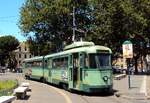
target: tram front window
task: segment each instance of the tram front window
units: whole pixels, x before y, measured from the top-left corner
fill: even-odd
[[[90,54],[89,56],[89,60],[90,68],[99,68],[111,66],[110,59],[111,58],[110,54]]]

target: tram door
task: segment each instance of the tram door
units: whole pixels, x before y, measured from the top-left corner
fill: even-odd
[[[69,71],[69,75],[70,73],[69,78],[69,88],[76,88],[77,84],[79,80],[79,53],[75,53],[71,55],[70,54],[70,58],[69,62],[70,60]]]
[[[77,53],[73,54],[73,87],[76,88],[76,86],[79,80],[79,55],[80,54]]]
[[[52,83],[52,77],[51,79],[52,73],[51,74],[52,66],[52,59],[50,59],[52,58],[48,59],[48,65],[47,63],[49,72],[48,78],[48,82]]]

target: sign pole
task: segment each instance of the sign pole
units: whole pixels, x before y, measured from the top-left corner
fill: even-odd
[[[131,84],[130,73],[130,58],[127,58],[127,64],[128,76],[128,88],[130,89],[131,88]]]
[[[124,42],[122,46],[123,50],[123,57],[126,58],[127,65],[128,75],[128,87],[130,90],[131,86],[131,79],[130,75],[131,71],[131,58],[133,58],[133,47],[132,42],[127,40],[127,41]]]

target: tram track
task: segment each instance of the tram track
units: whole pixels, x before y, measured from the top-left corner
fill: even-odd
[[[122,102],[121,100],[120,102],[118,98],[114,96],[115,97],[109,97],[113,100],[114,100],[115,103],[122,103]]]
[[[97,97],[96,101],[97,103],[100,103],[98,102],[97,101],[102,101],[108,99],[106,98],[110,99],[106,101],[109,101],[104,103],[122,103],[119,99],[120,98],[118,98],[114,96],[109,96],[105,95],[107,96],[103,95],[92,95],[91,93],[91,95],[83,93],[81,93],[77,91],[73,93],[71,92],[69,92],[63,89],[58,88],[54,86],[49,85],[51,84],[45,84],[47,85],[52,89],[58,93],[58,95],[62,96],[64,99],[65,100],[64,103],[76,103],[77,102],[76,99],[77,97],[78,100],[82,100],[77,103],[96,103],[95,102],[95,98]],[[38,82],[37,80],[36,82]],[[103,103],[105,102],[101,102]]]
[[[90,103],[90,101],[88,101],[85,97],[81,96],[78,96],[82,99],[87,103]]]
[[[103,101],[103,100],[106,101],[105,103],[126,103],[127,102],[123,102],[120,100],[121,99],[114,96],[109,96],[105,95],[107,96],[99,95],[85,95],[87,94],[83,95],[79,93],[71,94],[73,93],[68,92],[69,94],[70,99],[72,97],[70,96],[74,97],[74,94],[81,102],[78,103],[96,103],[94,102],[99,103],[103,102],[101,103],[104,103],[104,102]],[[72,103],[76,103],[76,101],[73,101],[73,99],[71,99],[72,101]],[[100,102],[98,101],[102,101]]]
[[[124,103],[118,99],[121,99],[114,96],[107,96],[106,94],[106,98],[104,95],[91,95],[79,93],[75,93],[77,92],[73,93],[69,92],[65,90],[63,90],[54,86],[54,87],[48,84],[47,84],[50,88],[57,92],[58,94],[64,98],[65,102],[63,103],[76,103],[76,99],[74,99],[74,97],[80,99],[78,100],[82,100],[81,101],[77,103],[95,103],[95,97],[101,97],[97,99],[99,100],[97,101],[103,101],[103,98],[105,101],[107,97],[109,101],[104,103]]]
[[[106,99],[107,98],[111,101],[108,103],[112,102],[110,103],[122,103],[122,101],[120,101],[117,97],[113,96],[114,97],[107,97],[106,95]],[[86,102],[84,103],[93,103],[92,100],[95,100],[93,99],[95,98],[91,99],[91,101],[87,99],[90,99],[87,97],[81,96],[83,95],[79,95],[77,96]],[[95,97],[94,95],[93,97]],[[100,95],[99,97],[101,97]]]

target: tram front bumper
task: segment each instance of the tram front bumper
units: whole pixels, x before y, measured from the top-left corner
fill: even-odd
[[[104,92],[102,91],[110,92],[112,89],[113,85],[104,85],[94,86],[88,85],[84,85],[83,87],[83,91],[89,93],[95,93]]]

